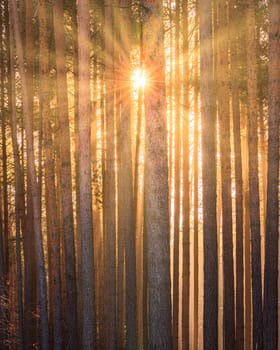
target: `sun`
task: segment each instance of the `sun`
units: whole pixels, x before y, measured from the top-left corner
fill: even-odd
[[[147,78],[145,72],[142,68],[136,68],[132,73],[131,80],[134,88],[137,89],[144,89],[145,86],[147,82]]]

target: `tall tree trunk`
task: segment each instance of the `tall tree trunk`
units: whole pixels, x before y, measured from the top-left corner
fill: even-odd
[[[238,87],[239,83],[239,74],[238,70],[239,58],[237,52],[237,45],[240,32],[236,33],[236,23],[238,20],[238,9],[235,8],[235,2],[231,0],[229,6],[230,35],[231,69],[232,103],[233,134],[234,136],[235,174],[235,189],[236,193],[235,200],[235,211],[236,233],[235,273],[236,279],[236,301],[235,310],[236,348],[242,350],[244,347],[244,282],[243,233],[243,192],[242,169],[241,138],[240,120],[239,93]]]
[[[189,343],[190,309],[189,305],[190,293],[190,217],[190,205],[189,164],[189,111],[190,107],[189,94],[189,79],[190,75],[189,70],[189,62],[188,58],[189,50],[189,30],[188,7],[189,2],[184,0],[182,11],[182,25],[184,33],[183,36],[183,77],[184,75],[183,87],[183,150],[183,214],[182,232],[183,236],[183,266],[182,271],[183,275],[182,280],[182,349],[189,349]]]
[[[115,155],[115,115],[114,111],[115,103],[115,74],[115,64],[114,41],[115,36],[114,29],[114,9],[115,1],[105,0],[105,64],[106,104],[105,118],[106,138],[106,153],[104,181],[104,234],[105,246],[106,286],[107,300],[105,305],[106,309],[107,335],[108,349],[114,349],[116,342],[116,301],[115,297],[116,293],[116,192]]]
[[[181,133],[180,100],[180,89],[181,91],[179,62],[180,56],[179,40],[180,36],[180,12],[181,8],[180,4],[180,0],[176,0],[175,23],[175,61],[174,84],[174,101],[175,105],[174,112],[174,161],[174,220],[173,261],[173,289],[172,296],[173,300],[172,307],[173,315],[172,319],[173,333],[173,346],[174,350],[178,350],[179,313],[179,258],[180,214],[180,207],[181,171],[181,138],[180,131]]]
[[[77,297],[76,274],[76,261],[74,239],[74,225],[73,218],[71,162],[70,145],[70,138],[68,108],[66,66],[65,59],[65,34],[63,22],[64,15],[63,8],[63,0],[55,0],[53,10],[54,33],[56,54],[57,90],[57,110],[59,122],[60,159],[61,171],[61,190],[62,208],[65,261],[66,289],[66,313],[67,331],[68,345],[70,349],[76,349],[78,340],[77,325]]]
[[[39,192],[36,174],[33,140],[32,122],[30,117],[31,113],[28,95],[28,82],[25,75],[23,51],[19,25],[19,21],[16,3],[16,1],[14,0],[11,3],[11,15],[10,20],[12,21],[15,38],[17,55],[18,57],[19,71],[22,83],[22,95],[24,119],[24,123],[26,135],[27,151],[27,167],[28,175],[30,180],[33,210],[33,220],[35,236],[36,257],[37,273],[38,289],[39,305],[41,329],[41,347],[43,350],[47,350],[49,345],[48,317],[47,304],[46,275],[44,261],[44,257],[42,233],[41,225],[40,210]]]
[[[172,349],[171,324],[171,297],[170,264],[169,218],[168,204],[169,198],[168,181],[167,139],[166,114],[165,80],[164,71],[164,39],[162,17],[162,5],[160,0],[152,1],[141,0],[141,4],[144,9],[142,13],[143,37],[143,55],[145,59],[145,66],[148,72],[149,80],[147,91],[144,98],[146,129],[145,127],[145,150],[144,193],[145,197],[144,216],[147,244],[148,284],[149,316],[149,349]]]
[[[203,229],[204,251],[204,320],[203,324],[204,344],[204,349],[218,349],[218,268],[217,245],[217,229],[216,206],[216,101],[214,88],[213,67],[213,57],[212,20],[211,0],[205,0],[199,4],[200,24],[200,76],[201,108],[202,142],[202,172],[203,194]]]
[[[199,220],[198,214],[199,196],[198,180],[199,176],[199,168],[198,170],[199,162],[198,158],[199,140],[199,115],[198,100],[199,96],[198,79],[198,52],[199,48],[198,43],[198,29],[195,34],[194,59],[194,77],[195,81],[194,90],[194,128],[193,135],[194,133],[193,154],[193,209],[194,211],[193,226],[194,233],[193,246],[193,299],[193,345],[194,350],[198,350],[198,329],[199,325],[198,321],[199,283],[199,263],[198,240],[199,230],[198,226]],[[196,12],[195,23],[198,28],[198,3],[196,3]]]
[[[40,91],[41,117],[43,121],[44,151],[45,158],[44,162],[45,182],[45,189],[46,211],[49,254],[48,258],[49,264],[49,287],[51,298],[49,298],[50,322],[53,333],[53,338],[50,342],[55,350],[59,350],[62,346],[61,311],[61,296],[60,255],[60,234],[58,220],[57,200],[56,195],[55,175],[54,152],[53,141],[51,131],[51,113],[49,103],[50,103],[49,90],[49,59],[47,29],[47,23],[46,4],[43,0],[40,5],[39,10],[40,51]]]
[[[250,209],[251,244],[252,283],[253,313],[253,348],[263,349],[263,325],[262,302],[262,290],[261,267],[261,252],[260,229],[260,215],[259,192],[258,165],[258,127],[257,94],[257,74],[256,51],[255,13],[255,2],[252,0],[247,0],[247,41],[248,95],[248,136],[249,158],[249,187]]]
[[[4,12],[2,6],[2,2],[0,2],[0,34],[1,38],[0,43],[0,101],[1,125],[1,146],[2,150],[1,155],[1,195],[0,199],[1,203],[1,230],[0,247],[1,251],[0,284],[0,297],[2,301],[0,308],[1,325],[0,334],[0,346],[5,349],[7,348],[6,343],[8,339],[8,330],[9,316],[6,304],[5,306],[8,295],[9,289],[8,291],[9,269],[9,232],[8,201],[7,164],[7,141],[6,132],[7,120],[5,108],[5,77],[6,73],[4,56],[5,58],[4,39]]]
[[[279,102],[280,98],[280,79],[279,75],[280,65],[280,4],[279,0],[272,0],[269,4],[269,94],[268,149],[267,198],[266,238],[265,245],[265,263],[264,286],[264,349],[274,349],[278,348],[278,258],[279,224],[279,201],[278,197],[279,193],[279,130],[280,106]]]
[[[128,75],[129,70],[125,70],[123,78],[124,83],[120,90],[121,100],[119,147],[120,164],[119,181],[120,191],[121,197],[118,198],[118,202],[120,213],[121,224],[120,228],[123,232],[125,243],[125,304],[126,326],[126,349],[137,349],[137,335],[136,316],[137,312],[136,303],[136,252],[135,217],[133,190],[133,180],[131,132],[131,121],[130,98],[131,92],[130,85],[127,85],[127,81],[131,82]],[[120,60],[120,66],[125,67],[129,66],[130,53],[131,47],[131,35],[126,33],[127,29],[130,33],[132,27],[131,16],[131,0],[123,0],[119,2],[122,9],[120,21],[121,25],[120,32],[121,47]]]
[[[24,343],[24,336],[23,327],[24,323],[23,316],[23,285],[21,249],[21,240],[22,236],[21,234],[25,229],[25,223],[24,202],[22,194],[22,185],[21,168],[19,150],[17,130],[16,100],[15,77],[14,46],[10,44],[14,42],[11,25],[11,21],[9,24],[9,18],[8,7],[6,4],[5,10],[8,40],[10,50],[8,53],[7,51],[9,67],[9,82],[8,86],[9,108],[11,115],[11,128],[12,136],[11,134],[12,141],[14,161],[15,191],[15,205],[16,227],[16,252],[17,274],[17,295],[18,329],[18,348],[19,350],[23,349]]]
[[[9,269],[9,219],[8,196],[8,189],[7,158],[7,141],[6,128],[7,124],[5,108],[5,74],[6,72],[4,59],[5,55],[3,35],[4,27],[4,12],[1,8],[0,15],[0,32],[1,38],[0,49],[0,53],[1,57],[0,62],[1,67],[0,108],[2,117],[1,118],[1,146],[2,152],[1,156],[2,174],[2,182],[3,192],[2,196],[3,206],[3,248],[4,252],[3,256],[4,260],[4,274],[6,279],[8,279]]]
[[[91,157],[90,140],[91,136],[90,125],[90,47],[89,43],[90,27],[89,4],[88,0],[78,1],[78,33],[79,83],[78,108],[79,118],[79,183],[80,209],[81,261],[82,285],[82,348],[88,350],[93,349],[95,344],[95,306],[94,283],[94,266],[93,243],[93,226],[92,203],[91,172]]]
[[[37,296],[38,292],[36,287],[38,283],[37,278],[37,273],[35,245],[35,235],[33,221],[33,210],[31,190],[31,182],[27,171],[26,178],[26,190],[27,194],[26,205],[26,229],[23,233],[24,266],[24,335],[25,347],[29,347],[36,343],[38,323],[35,315],[37,314]],[[32,1],[24,0],[20,2],[23,11],[24,4],[25,6],[25,17],[21,20],[22,26],[22,32],[26,34],[22,39],[24,44],[23,48],[25,56],[26,66],[26,76],[28,89],[27,94],[31,123],[33,127],[33,98],[34,92],[33,75],[34,71],[33,64],[33,28],[32,24],[33,8]],[[23,141],[22,152],[22,163],[24,163],[24,143]],[[22,177],[22,183],[24,183],[24,171]],[[23,15],[22,11],[20,14]]]
[[[228,37],[225,33],[228,32],[227,9],[226,1],[222,0],[217,0],[218,19],[217,36],[217,85],[219,122],[220,138],[221,170],[222,208],[222,226],[223,248],[223,318],[224,340],[224,345],[226,349],[233,349],[235,345],[234,304],[234,282],[233,259],[233,243],[232,220],[231,170],[230,124],[229,97],[229,86]]]

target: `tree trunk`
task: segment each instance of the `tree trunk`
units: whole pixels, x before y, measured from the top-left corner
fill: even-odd
[[[41,347],[43,350],[47,350],[49,345],[48,317],[47,304],[46,275],[44,261],[44,257],[42,233],[40,215],[40,207],[38,183],[37,183],[35,162],[33,140],[32,122],[30,117],[31,111],[28,96],[28,82],[25,75],[23,51],[19,25],[19,20],[17,10],[16,1],[14,0],[11,3],[11,15],[10,20],[12,21],[15,38],[17,55],[18,57],[19,71],[22,83],[22,95],[24,119],[24,123],[26,135],[27,151],[27,166],[28,176],[30,180],[33,210],[33,220],[35,236],[36,257],[37,273],[38,291],[39,305],[41,329]]]
[[[69,116],[68,115],[67,80],[66,74],[67,74],[65,59],[65,33],[63,23],[63,0],[55,0],[53,7],[53,17],[56,54],[55,58],[56,62],[57,82],[57,111],[59,122],[60,159],[61,171],[61,192],[62,206],[63,228],[65,259],[66,291],[66,317],[68,345],[70,349],[76,349],[78,337],[77,328],[77,297],[76,274],[76,262],[74,239],[74,224],[73,220],[72,191],[71,161],[70,146]]]
[[[189,51],[189,30],[188,7],[188,1],[183,1],[182,18],[182,25],[184,33],[183,36],[183,75],[184,79],[183,84],[183,103],[184,107],[183,112],[183,214],[182,212],[183,218],[182,230],[183,238],[183,261],[182,294],[182,349],[189,349],[190,307],[189,308],[190,296],[190,192],[189,167],[190,169],[189,160],[189,112],[190,108],[189,93],[189,78],[190,78],[188,57]],[[194,118],[198,118],[197,114]]]
[[[267,197],[266,239],[265,246],[265,263],[264,286],[264,349],[278,349],[278,252],[279,230],[279,202],[278,198],[279,190],[279,130],[280,106],[279,102],[280,96],[280,80],[279,76],[280,64],[280,4],[279,0],[272,0],[269,4],[269,92],[268,149]]]
[[[104,180],[104,236],[105,252],[106,294],[107,292],[106,311],[107,333],[106,339],[108,343],[108,349],[114,349],[116,344],[116,258],[116,185],[115,162],[115,115],[114,111],[115,103],[115,63],[114,42],[115,36],[114,29],[114,7],[115,1],[106,0],[105,3],[105,71],[106,96],[105,100],[106,104],[105,117],[106,139],[106,154]]]
[[[21,253],[22,255],[21,246],[21,239],[22,237],[21,232],[25,231],[25,223],[24,202],[22,194],[22,189],[21,168],[19,150],[17,130],[16,100],[15,77],[14,46],[9,44],[14,42],[11,24],[9,22],[8,5],[5,6],[8,39],[10,52],[7,52],[8,56],[9,70],[9,83],[8,87],[9,107],[11,115],[11,126],[12,136],[11,134],[12,141],[14,161],[15,191],[15,205],[16,227],[16,252],[17,274],[17,304],[18,320],[18,348],[19,350],[23,349],[24,343],[24,335],[23,328],[24,324],[23,315],[23,285],[22,266]]]
[[[249,158],[249,189],[250,211],[251,243],[252,285],[253,311],[253,348],[263,349],[263,325],[262,302],[262,290],[261,267],[261,252],[260,229],[260,215],[259,192],[258,165],[258,138],[257,83],[256,43],[255,20],[255,2],[252,0],[248,0],[247,5],[247,52],[248,84],[248,136]]]
[[[79,120],[79,180],[80,212],[81,258],[82,288],[82,345],[83,349],[88,350],[93,349],[95,345],[95,306],[94,283],[94,266],[93,243],[93,226],[92,203],[91,174],[91,154],[90,141],[91,137],[90,126],[90,115],[91,111],[90,104],[90,37],[89,39],[90,29],[89,2],[86,0],[78,2],[78,34],[79,84],[78,106]]]
[[[230,45],[231,55],[231,70],[232,102],[232,108],[233,130],[234,138],[235,172],[235,189],[236,193],[235,200],[235,208],[236,212],[235,216],[236,228],[236,255],[235,264],[236,286],[236,298],[235,313],[236,321],[235,325],[236,333],[236,348],[242,350],[244,347],[244,279],[243,236],[243,192],[242,169],[241,137],[240,120],[239,92],[238,88],[239,80],[239,71],[238,73],[239,58],[237,52],[238,39],[240,38],[240,33],[236,31],[236,21],[238,21],[238,9],[236,9],[234,1],[230,1],[229,7],[230,6],[229,12],[231,47]]]
[[[202,146],[202,172],[203,194],[203,222],[204,256],[204,320],[203,324],[204,344],[204,349],[218,349],[218,268],[217,245],[217,229],[216,206],[216,101],[214,89],[213,66],[212,29],[212,19],[211,0],[205,0],[199,4],[200,24],[200,81],[201,103]]]
[[[226,349],[233,349],[235,345],[234,304],[234,282],[233,259],[233,243],[232,220],[232,205],[231,182],[231,162],[230,131],[229,91],[229,86],[228,37],[226,34],[228,30],[227,16],[224,15],[227,13],[227,5],[225,0],[219,0],[217,3],[218,7],[217,48],[217,85],[219,122],[220,138],[221,170],[222,206],[222,225],[223,247],[223,318],[224,340],[224,345]]]
[[[143,55],[145,59],[145,67],[148,73],[149,80],[144,100],[146,122],[145,135],[145,160],[144,183],[145,206],[144,219],[147,243],[148,286],[149,314],[149,349],[172,349],[171,324],[171,297],[170,264],[169,219],[168,203],[169,199],[168,180],[167,141],[166,114],[165,80],[164,71],[164,58],[162,12],[162,2],[158,0],[152,2],[144,0],[140,2],[144,9],[142,13],[143,37]]]
[[[47,25],[46,2],[41,2],[39,9],[40,52],[40,99],[41,115],[43,126],[44,155],[45,189],[46,212],[49,254],[48,258],[49,272],[49,287],[51,298],[49,298],[49,307],[51,328],[53,332],[51,342],[54,350],[58,350],[62,348],[61,300],[60,251],[60,234],[58,220],[57,200],[56,195],[55,175],[54,152],[53,141],[51,131],[51,113],[49,105],[50,101],[49,92],[49,53],[48,48]]]

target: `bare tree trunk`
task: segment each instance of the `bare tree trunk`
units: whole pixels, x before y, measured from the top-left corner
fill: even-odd
[[[182,228],[183,236],[183,255],[182,300],[182,349],[189,349],[190,333],[190,289],[190,187],[189,170],[190,166],[189,161],[189,112],[190,108],[189,93],[189,79],[190,75],[189,70],[189,62],[188,58],[189,50],[189,29],[188,8],[189,2],[184,0],[183,4],[182,15],[182,25],[184,33],[183,36],[183,75],[184,79],[183,84],[183,159],[183,220]]]
[[[236,34],[236,28],[240,28],[236,24],[238,20],[238,9],[236,9],[234,1],[230,1],[229,8],[230,33],[231,67],[232,103],[232,112],[234,141],[235,167],[235,189],[236,193],[235,202],[235,208],[236,212],[235,216],[236,226],[236,251],[235,255],[236,295],[235,315],[236,319],[235,325],[236,333],[236,348],[242,350],[244,347],[244,261],[243,254],[244,250],[243,245],[243,191],[242,168],[241,140],[239,94],[238,88],[239,80],[239,75],[238,68],[239,60],[237,52],[237,45],[240,34],[238,31]]]
[[[114,349],[116,344],[116,302],[115,298],[116,292],[116,207],[116,185],[115,162],[115,115],[114,111],[115,103],[115,56],[114,47],[115,29],[114,9],[115,1],[106,0],[105,3],[105,72],[106,96],[105,124],[106,132],[106,154],[104,180],[104,228],[105,260],[106,296],[107,298],[105,308],[106,306],[107,337],[106,335],[108,349]]]
[[[199,266],[198,238],[199,230],[198,226],[199,220],[198,214],[199,196],[198,197],[199,191],[198,187],[199,169],[198,170],[199,162],[198,155],[199,143],[199,115],[198,100],[199,96],[198,81],[198,52],[199,48],[198,43],[198,39],[199,34],[197,29],[195,34],[194,73],[194,117],[194,126],[193,163],[193,204],[194,216],[193,221],[194,229],[193,258],[193,299],[193,346],[194,350],[198,350],[198,329],[199,325],[198,320],[198,299],[199,291]],[[196,3],[196,14],[195,23],[198,29],[198,3]]]
[[[10,51],[7,53],[9,58],[9,86],[8,84],[9,107],[11,115],[11,121],[12,141],[14,161],[15,187],[15,204],[16,226],[16,253],[17,275],[17,295],[18,329],[18,348],[19,350],[23,349],[24,343],[24,338],[23,325],[24,321],[23,316],[23,283],[22,268],[21,253],[22,255],[21,246],[21,233],[25,228],[25,220],[21,220],[24,214],[24,203],[22,200],[22,189],[20,157],[19,152],[17,129],[16,101],[15,82],[15,73],[14,50],[14,46],[10,44],[14,42],[11,24],[9,21],[8,6],[6,5],[5,7],[7,27],[6,25]]]
[[[60,250],[60,234],[58,220],[57,200],[56,195],[55,175],[54,152],[53,141],[51,131],[51,112],[49,106],[50,101],[49,92],[49,59],[47,30],[46,3],[42,2],[39,8],[40,51],[40,91],[41,117],[43,121],[44,151],[45,158],[44,162],[45,182],[45,191],[46,209],[49,256],[49,288],[51,297],[49,300],[50,322],[53,332],[51,342],[50,342],[55,350],[62,349],[62,334],[61,323],[62,319],[61,310],[61,301]]]
[[[172,296],[173,300],[172,305],[173,318],[172,316],[173,336],[173,346],[174,350],[178,350],[179,313],[179,247],[180,225],[180,203],[181,173],[181,133],[180,135],[181,128],[180,105],[180,89],[181,91],[179,62],[180,56],[179,40],[180,32],[180,12],[181,8],[180,4],[180,0],[176,0],[175,23],[175,60],[174,83],[174,101],[175,105],[174,114],[174,187],[174,223],[173,258],[173,289]]]
[[[222,225],[223,247],[223,317],[224,339],[224,345],[226,349],[233,349],[235,345],[234,287],[233,252],[232,212],[231,177],[231,162],[230,131],[229,91],[229,71],[228,52],[229,48],[227,35],[228,29],[227,16],[224,15],[227,13],[227,5],[225,0],[220,0],[217,2],[218,8],[217,49],[217,82],[218,104],[220,139],[221,167],[222,210]]]
[[[82,345],[83,349],[87,350],[93,349],[95,345],[95,306],[94,283],[94,265],[93,242],[93,226],[92,203],[91,172],[91,155],[90,142],[91,138],[90,121],[90,50],[89,39],[90,29],[89,2],[85,0],[78,3],[78,39],[79,77],[78,114],[79,112],[79,176],[80,213],[81,257],[82,289]]]
[[[280,85],[279,71],[280,67],[280,2],[277,0],[272,0],[269,4],[269,19],[270,23],[269,28],[269,121],[268,149],[267,200],[266,234],[265,251],[264,297],[264,349],[274,349],[278,348],[278,254],[279,232],[279,201],[278,197],[279,193],[279,129],[280,107],[279,103]]]
[[[164,58],[162,12],[162,2],[158,0],[152,2],[144,0],[140,3],[145,9],[142,13],[143,37],[143,55],[145,59],[145,66],[149,73],[149,84],[144,99],[146,123],[145,146],[145,155],[144,194],[145,198],[144,217],[147,245],[147,250],[149,317],[149,349],[172,349],[171,322],[171,293],[170,270],[169,212],[168,207],[169,198],[168,181],[167,139],[166,116],[165,78],[164,73]]]
[[[24,123],[26,135],[27,149],[27,169],[31,187],[33,210],[33,220],[35,236],[36,257],[39,303],[41,330],[41,347],[43,350],[47,350],[49,345],[48,317],[47,304],[46,275],[44,261],[44,256],[42,234],[40,215],[40,206],[38,186],[36,175],[36,171],[34,154],[32,122],[30,118],[31,113],[27,91],[28,91],[28,82],[25,75],[23,51],[19,25],[19,20],[17,11],[16,0],[11,0],[11,15],[10,20],[12,21],[15,38],[19,67],[19,71],[22,83],[22,95],[24,119]]]
[[[200,24],[200,72],[201,112],[202,136],[202,172],[203,194],[203,226],[204,248],[204,320],[203,325],[204,333],[204,349],[218,349],[218,268],[217,245],[217,229],[216,206],[216,101],[214,87],[213,68],[212,27],[212,19],[211,0],[205,0],[199,4]]]
[[[68,345],[70,349],[76,349],[78,340],[77,325],[77,297],[76,274],[76,260],[74,240],[74,234],[72,186],[71,166],[70,139],[67,90],[67,73],[65,59],[65,33],[63,23],[63,0],[55,0],[53,10],[54,32],[56,53],[57,85],[57,110],[59,121],[59,131],[61,170],[61,190],[62,208],[65,260],[66,290],[66,313],[67,331]]]
[[[260,229],[260,215],[259,192],[258,165],[258,127],[257,94],[257,74],[256,51],[255,13],[255,2],[252,0],[247,0],[247,51],[248,83],[248,136],[249,158],[249,187],[250,209],[251,243],[252,285],[253,311],[253,348],[263,349],[263,325],[262,302],[262,290],[261,267],[261,252]]]

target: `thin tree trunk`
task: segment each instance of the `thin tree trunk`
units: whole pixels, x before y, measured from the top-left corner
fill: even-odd
[[[173,256],[173,289],[172,296],[173,300],[172,305],[173,318],[172,316],[173,336],[173,346],[174,350],[178,350],[179,313],[179,247],[180,225],[180,190],[181,186],[180,182],[181,176],[180,177],[181,167],[181,137],[180,133],[181,129],[180,104],[180,92],[181,88],[180,79],[179,59],[180,53],[179,45],[180,27],[180,0],[176,0],[175,23],[175,61],[174,84],[174,101],[175,105],[174,112],[174,185],[174,225]]]
[[[20,157],[19,152],[17,129],[16,102],[15,98],[16,94],[15,89],[15,73],[14,50],[14,46],[9,43],[14,43],[11,22],[9,24],[8,11],[8,7],[6,4],[5,9],[6,13],[7,33],[8,36],[10,52],[8,52],[9,70],[9,80],[10,82],[8,86],[9,105],[11,116],[12,145],[13,147],[15,183],[15,203],[16,225],[16,252],[17,274],[17,301],[18,323],[18,348],[19,350],[23,349],[24,343],[24,336],[23,327],[24,323],[23,316],[23,285],[22,268],[21,253],[22,255],[21,246],[21,233],[25,228],[24,221],[22,221],[22,213],[24,210],[24,203],[22,200],[22,189]]]
[[[238,13],[234,1],[230,1],[229,8],[230,33],[231,67],[232,104],[233,133],[234,135],[235,173],[235,190],[236,192],[235,201],[236,242],[235,264],[236,286],[236,295],[235,316],[236,320],[235,324],[236,340],[236,349],[243,350],[244,346],[244,282],[243,233],[243,192],[242,169],[241,137],[240,121],[239,90],[238,92],[239,77],[238,66],[239,60],[237,52],[237,48],[239,33],[236,33],[236,21],[238,21]]]
[[[184,1],[182,11],[182,25],[184,33],[183,36],[183,63],[184,61],[183,70],[183,78],[184,76],[183,88],[183,151],[183,215],[182,231],[183,235],[183,261],[182,294],[182,349],[189,349],[189,343],[190,339],[189,335],[190,321],[190,309],[189,305],[190,293],[190,221],[190,202],[189,159],[189,111],[190,107],[189,94],[189,62],[188,58],[189,50],[189,36],[188,1]]]
[[[198,350],[198,329],[199,325],[198,320],[198,306],[199,284],[199,268],[198,236],[199,232],[198,223],[198,206],[199,202],[198,191],[198,183],[199,173],[198,168],[199,162],[198,158],[199,138],[199,122],[198,99],[199,95],[198,84],[198,52],[199,48],[198,44],[198,28],[195,34],[194,73],[195,84],[194,87],[194,128],[193,135],[194,133],[193,156],[193,206],[194,214],[193,223],[194,227],[193,254],[193,299],[193,345],[194,350]],[[196,13],[195,22],[197,29],[198,27],[198,3],[196,3]]]

